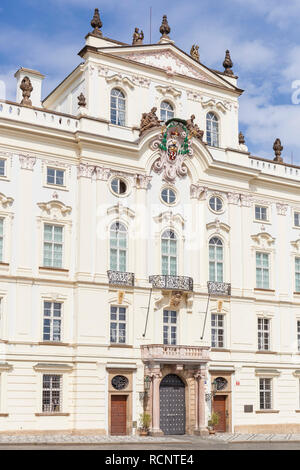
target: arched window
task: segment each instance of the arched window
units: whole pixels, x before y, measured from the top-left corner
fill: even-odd
[[[162,275],[172,275],[177,276],[177,239],[175,233],[171,230],[167,230],[163,233],[161,242],[162,250]]]
[[[207,114],[206,119],[206,127],[207,141],[208,145],[216,147],[220,146],[219,145],[219,121],[217,117],[214,113],[211,112]]]
[[[125,96],[121,90],[115,88],[111,92],[111,123],[114,124],[121,126],[125,126],[125,111],[126,103]]]
[[[110,269],[114,271],[126,272],[127,247],[127,232],[126,228],[123,224],[119,222],[115,222],[110,229]]]
[[[161,102],[160,111],[161,120],[165,122],[174,117],[174,109],[172,105],[168,102],[166,101]]]
[[[223,282],[223,244],[220,238],[216,237],[212,237],[209,242],[209,281],[218,282]]]

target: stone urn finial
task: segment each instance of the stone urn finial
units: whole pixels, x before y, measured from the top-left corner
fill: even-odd
[[[84,95],[83,94],[82,92],[77,98],[78,98],[78,107],[86,107],[86,99]]]
[[[231,70],[233,66],[233,63],[231,59],[230,52],[229,50],[226,50],[225,60],[224,60],[223,64],[224,70],[225,68],[224,73],[225,75],[232,76],[234,75],[233,71]]]
[[[30,99],[31,94],[33,90],[33,87],[29,78],[30,77],[25,76],[21,82],[20,87],[21,91],[22,89],[22,94],[23,98],[21,102],[22,105],[31,106],[32,106],[32,102]]]
[[[160,27],[160,33],[162,34],[161,39],[170,39],[169,36],[168,36],[171,30],[171,29],[168,23],[167,19],[167,15],[164,15],[162,21],[162,23]]]
[[[275,157],[273,161],[282,163],[283,162],[283,158],[281,157],[281,153],[283,149],[283,146],[281,145],[281,141],[278,137],[274,142],[273,149],[275,153]]]
[[[94,12],[94,15],[91,22],[91,25],[94,29],[92,33],[100,37],[102,37],[102,31],[99,29],[101,29],[103,24],[100,18],[100,16],[98,8],[96,8]]]
[[[197,61],[199,62],[200,60],[199,53],[198,49],[199,51],[199,46],[195,44],[194,44],[191,49],[190,52],[191,57]]]

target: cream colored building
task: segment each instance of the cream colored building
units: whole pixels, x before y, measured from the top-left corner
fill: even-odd
[[[135,434],[143,409],[151,413],[151,433],[204,433],[213,409],[220,415],[218,431],[300,431],[300,203],[299,190],[300,168],[280,161],[280,149],[275,161],[252,156],[239,133],[238,115],[240,90],[227,54],[223,72],[212,70],[178,48],[169,36],[165,18],[158,44],[124,44],[103,36],[96,18],[81,53],[82,63],[42,102],[42,73],[22,68],[17,73],[17,102],[1,101],[0,106],[0,421],[0,431],[91,430],[107,434]],[[153,106],[161,123],[154,126]]]

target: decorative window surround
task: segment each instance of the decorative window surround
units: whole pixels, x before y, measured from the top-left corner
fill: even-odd
[[[117,74],[110,76],[105,78],[105,79],[108,84],[114,84],[112,85],[117,86],[124,87],[122,86],[129,87],[131,90],[135,88],[135,84],[127,77],[123,77],[119,74]]]
[[[206,101],[204,101],[204,97],[202,97],[201,104],[204,109],[208,109],[212,111],[220,111],[224,114],[226,114],[227,110],[231,111],[232,105],[228,102],[224,102],[214,99],[209,99]]]
[[[52,373],[54,374],[67,372],[65,373],[71,372],[75,369],[73,365],[54,363],[37,363],[37,364],[33,366],[33,369],[38,372]]]
[[[169,96],[172,100],[172,98],[175,99],[179,97],[181,97],[182,93],[181,91],[176,89],[176,88],[169,86],[156,86],[157,91],[163,95],[164,97],[168,97]]]
[[[260,377],[272,378],[273,377],[279,377],[281,374],[281,372],[276,369],[255,369],[255,376]]]

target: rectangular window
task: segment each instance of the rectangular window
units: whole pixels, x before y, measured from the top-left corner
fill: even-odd
[[[176,311],[164,310],[163,313],[163,344],[172,345],[176,345],[177,343],[177,313]]]
[[[256,255],[256,287],[259,288],[265,289],[269,289],[269,254],[257,252]]]
[[[44,301],[43,332],[43,341],[53,341],[57,342],[61,341],[61,329],[62,305],[61,303]]]
[[[3,253],[4,235],[4,219],[2,218],[0,218],[0,262],[3,262]]]
[[[126,308],[120,307],[111,306],[110,313],[110,342],[113,343],[126,344]]]
[[[260,378],[259,381],[260,402],[260,409],[264,410],[265,409],[272,409],[272,380],[269,378]]]
[[[258,220],[266,221],[267,219],[267,207],[260,206],[256,205],[255,208],[255,219]]]
[[[62,393],[61,389],[62,377],[61,375],[52,375],[44,374],[43,377],[43,383],[42,406],[42,411],[46,413],[50,413],[61,412],[62,398]]]
[[[298,212],[294,212],[294,226],[300,227],[300,213]]]
[[[49,267],[62,268],[63,239],[63,227],[59,226],[44,224],[44,266]]]
[[[5,176],[5,162],[7,162],[3,159],[0,159],[0,176]]]
[[[297,323],[297,338],[298,350],[300,353],[300,320],[298,320]]]
[[[300,292],[300,258],[295,258],[295,290],[296,292]]]
[[[224,315],[218,314],[212,314],[211,319],[211,347],[216,348],[224,348]]]
[[[258,318],[258,350],[269,350],[270,348],[270,320],[268,319],[262,318]]]
[[[64,186],[64,177],[65,171],[63,170],[47,167],[47,184]]]

